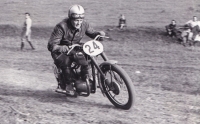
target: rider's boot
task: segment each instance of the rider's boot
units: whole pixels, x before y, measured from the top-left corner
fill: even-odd
[[[59,85],[60,87],[61,88],[57,88],[56,91],[56,92],[63,93],[67,95],[73,96],[75,93],[75,91],[72,83],[73,83],[71,78],[71,74],[70,71],[71,73],[70,67],[64,67],[66,68],[62,68],[62,79]]]
[[[74,87],[72,83],[68,84],[66,84],[66,89],[65,90],[67,95],[69,95],[74,96],[75,94],[75,92]]]
[[[66,94],[70,95],[74,95],[75,93],[75,91],[73,86],[73,82],[71,76],[71,71],[70,67],[67,67],[61,70],[63,70],[65,85],[66,83],[66,89],[65,87]]]
[[[65,84],[65,89],[61,88],[57,88],[55,91],[59,93],[61,93],[72,96],[76,95],[75,92],[74,88],[72,83],[68,83],[70,84]]]

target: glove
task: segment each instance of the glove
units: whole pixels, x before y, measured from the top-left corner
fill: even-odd
[[[65,46],[60,46],[59,51],[59,52],[64,53],[68,51],[69,50],[68,46],[63,45]]]
[[[100,36],[105,36],[105,32],[103,31],[99,31]]]
[[[105,36],[105,32],[103,31],[99,31],[99,35],[101,36]],[[100,36],[99,41],[103,41],[103,39],[105,38],[101,37]]]
[[[57,51],[63,53],[67,52],[69,50],[68,46],[64,45],[60,46],[61,45],[57,45],[55,46],[54,46],[52,51],[55,52],[53,51]]]

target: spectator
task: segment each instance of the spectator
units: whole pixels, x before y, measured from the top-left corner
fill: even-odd
[[[124,15],[122,14],[121,13],[119,20],[119,28],[122,29],[125,27],[126,27],[126,19]]]
[[[200,33],[199,33],[195,36],[193,44],[194,45],[198,42],[200,42]]]
[[[172,37],[176,37],[177,35],[176,22],[177,21],[173,20],[171,22],[171,24],[170,24],[166,26],[165,26],[167,34]]]
[[[21,36],[21,49],[22,51],[24,47],[24,43],[26,39],[27,41],[30,45],[33,50],[35,50],[35,49],[31,42],[31,31],[32,21],[30,17],[30,13],[25,13],[25,20],[22,31]]]
[[[199,29],[200,25],[200,20],[199,22],[196,16],[193,16],[193,19],[188,21],[184,26],[187,27],[187,30],[183,31],[181,35],[183,40],[183,42],[184,44],[188,42],[191,44],[192,41],[194,41],[194,39],[199,32],[200,32],[200,27]]]

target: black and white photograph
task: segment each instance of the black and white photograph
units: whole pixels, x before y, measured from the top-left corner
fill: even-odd
[[[0,0],[0,64],[0,124],[200,124],[200,0]]]

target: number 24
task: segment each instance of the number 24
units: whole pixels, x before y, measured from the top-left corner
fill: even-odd
[[[91,46],[90,45],[86,45],[85,48],[89,47],[89,53],[93,53],[95,51],[91,50]],[[94,41],[93,44],[94,49],[100,49],[100,48]]]

